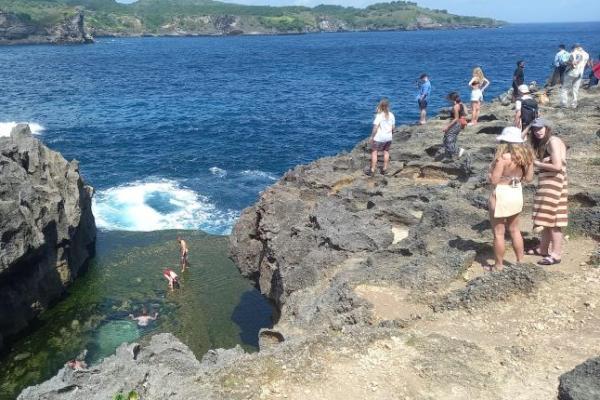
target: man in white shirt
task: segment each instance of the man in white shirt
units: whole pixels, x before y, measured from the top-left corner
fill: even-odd
[[[589,57],[588,53],[584,51],[579,44],[575,44],[571,53],[569,64],[565,73],[564,80],[561,90],[561,107],[568,107],[577,108],[578,93],[582,80],[585,67],[588,63]],[[571,97],[571,101],[569,105],[569,97]]]

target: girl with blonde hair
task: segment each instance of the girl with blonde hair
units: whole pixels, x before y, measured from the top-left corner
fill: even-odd
[[[517,262],[522,262],[524,255],[524,243],[519,227],[519,216],[523,208],[522,182],[531,182],[533,178],[533,154],[528,145],[524,143],[520,129],[515,127],[506,127],[497,138],[499,142],[494,159],[490,166],[488,177],[493,189],[489,199],[489,210],[494,239],[494,254],[495,262],[494,266],[487,266],[486,270],[503,270],[503,260],[505,249],[505,230],[509,230]]]
[[[374,175],[377,165],[379,151],[383,151],[384,161],[381,173],[386,175],[389,164],[389,150],[392,140],[392,133],[395,126],[395,119],[394,115],[390,110],[390,104],[388,98],[382,98],[378,104],[371,134],[369,141],[371,145],[371,164],[370,169],[365,173],[370,176]]]
[[[483,93],[487,88],[490,84],[490,81],[485,77],[481,68],[477,67],[473,69],[471,81],[470,79],[469,84],[471,88],[471,95],[472,117],[469,126],[476,125],[480,114],[481,104],[483,101]]]

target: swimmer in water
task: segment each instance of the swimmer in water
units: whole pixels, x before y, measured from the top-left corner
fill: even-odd
[[[140,316],[136,317],[135,318],[133,314],[129,314],[130,318],[137,321],[138,326],[143,327],[147,326],[150,322],[156,320],[158,316],[158,312],[155,312],[153,316],[148,315],[148,313],[146,307],[142,307],[142,312]]]
[[[189,251],[187,245],[186,241],[180,237],[177,237],[177,241],[179,242],[180,248],[180,260],[182,269],[181,270],[182,273],[189,267],[188,256]]]
[[[178,275],[172,270],[168,268],[167,268],[163,270],[163,275],[168,281],[169,288],[172,290],[176,287],[179,287],[179,282]]]

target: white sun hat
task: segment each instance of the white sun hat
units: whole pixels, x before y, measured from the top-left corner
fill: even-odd
[[[496,140],[500,142],[515,143],[523,143],[524,141],[522,137],[522,131],[518,127],[514,127],[505,127],[500,135],[496,136]]]
[[[530,93],[530,90],[528,85],[524,84],[518,86],[518,91],[521,93],[525,94]]]

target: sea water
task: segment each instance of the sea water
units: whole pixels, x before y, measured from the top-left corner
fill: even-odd
[[[31,121],[41,140],[67,157],[79,159],[85,180],[95,187],[94,211],[100,228],[145,231],[164,229],[196,229],[226,235],[242,209],[253,203],[258,193],[295,165],[350,149],[369,134],[375,106],[382,96],[389,96],[399,124],[418,120],[414,81],[424,71],[430,75],[433,88],[429,110],[431,115],[446,104],[445,95],[455,89],[468,99],[472,67],[481,66],[492,83],[484,98],[491,100],[510,86],[516,60],[526,60],[525,80],[544,82],[551,72],[551,64],[558,45],[579,42],[596,58],[600,52],[600,23],[557,24],[510,25],[500,29],[320,34],[289,36],[166,38],[99,38],[93,46],[17,46],[0,48],[0,123]],[[8,124],[0,125],[0,136],[7,133]]]
[[[516,60],[526,60],[525,80],[544,82],[551,72],[551,63],[558,45],[580,42],[595,59],[600,52],[600,23],[511,25],[500,29],[322,34],[290,36],[167,38],[100,38],[90,46],[17,46],[0,48],[0,136],[6,136],[17,122],[29,122],[34,135],[69,159],[78,159],[85,181],[96,189],[93,207],[99,229],[98,254],[86,274],[71,287],[67,298],[43,315],[30,334],[14,344],[0,360],[0,398],[11,398],[25,385],[35,384],[53,375],[63,363],[87,348],[90,363],[111,354],[120,342],[143,339],[153,332],[170,331],[182,339],[200,357],[210,347],[231,347],[240,342],[250,350],[256,347],[257,329],[271,324],[269,304],[238,273],[226,256],[226,239],[217,235],[229,233],[240,212],[255,201],[259,193],[293,166],[347,150],[369,135],[375,106],[382,96],[389,97],[398,123],[412,123],[418,119],[415,80],[424,71],[430,75],[433,88],[429,111],[431,115],[446,104],[445,95],[456,89],[467,100],[472,67],[481,66],[492,83],[485,96],[487,102],[510,87]],[[167,229],[185,229],[191,245],[192,269],[183,276],[183,290],[169,292],[159,270],[177,264],[176,232]],[[130,312],[139,313],[143,305],[160,313],[158,321],[142,329],[127,319]]]

